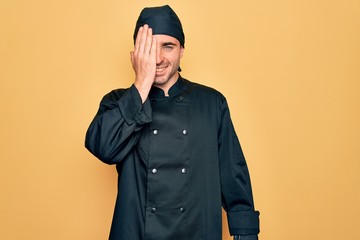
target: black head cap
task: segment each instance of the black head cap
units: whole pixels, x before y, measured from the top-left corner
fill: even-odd
[[[162,34],[171,36],[175,38],[179,41],[181,46],[184,47],[185,42],[185,38],[184,34],[180,20],[176,14],[170,6],[166,5],[165,6],[144,8],[141,13],[137,21],[133,37],[135,42],[137,34],[139,28],[145,24],[149,25],[152,29],[154,35],[158,34]]]

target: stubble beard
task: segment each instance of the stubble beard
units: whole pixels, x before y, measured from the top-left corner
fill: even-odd
[[[171,69],[171,71],[167,74],[163,76],[155,77],[154,84],[156,86],[163,86],[167,84],[171,79],[172,81],[176,74],[177,76],[177,71],[178,67],[176,68]],[[174,79],[175,82],[178,79]]]

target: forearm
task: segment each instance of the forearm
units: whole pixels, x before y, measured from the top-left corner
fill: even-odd
[[[140,131],[145,124],[151,121],[151,107],[149,102],[141,103],[141,99],[135,87],[133,86],[120,94],[117,92],[112,92],[104,97],[101,103],[99,111],[90,125],[86,135],[85,145],[88,150],[105,163],[112,164],[120,162],[123,157],[136,145],[140,135]]]

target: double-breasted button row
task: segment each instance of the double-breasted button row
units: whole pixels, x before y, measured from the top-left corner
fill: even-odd
[[[157,174],[158,170],[155,168],[154,167],[151,171],[152,174]],[[187,170],[186,168],[182,168],[181,171],[182,174],[184,174],[188,171]]]
[[[156,213],[157,211],[158,210],[154,207],[152,207],[150,211],[152,212],[150,213]],[[185,212],[185,208],[184,207],[180,207],[179,210],[180,213],[184,213]]]
[[[156,129],[155,129],[151,132],[155,135],[158,135],[159,131]],[[183,131],[182,129],[182,134],[185,135],[189,134],[188,133],[188,132],[185,128]]]

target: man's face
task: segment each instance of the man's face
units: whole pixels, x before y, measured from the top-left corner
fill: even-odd
[[[156,34],[158,35],[154,35],[157,41],[156,64],[156,72],[154,85],[159,87],[163,86],[167,84],[171,84],[175,83],[178,77],[178,70],[180,63],[180,59],[182,58],[184,49],[176,38],[166,35]]]

